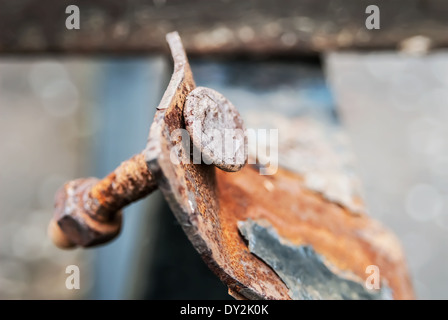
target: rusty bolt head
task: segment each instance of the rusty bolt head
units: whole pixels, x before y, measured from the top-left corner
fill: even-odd
[[[209,88],[201,87],[197,87],[187,96],[184,108],[184,117],[186,129],[190,136],[194,146],[201,151],[204,162],[208,164],[213,164],[222,170],[230,172],[239,171],[245,164],[247,159],[245,129],[242,119],[238,111],[233,104],[218,92]]]
[[[49,233],[54,243],[60,247],[67,248],[76,246],[89,247],[101,244],[110,240],[119,234],[121,227],[122,216],[120,211],[110,216],[108,220],[104,221],[95,220],[94,215],[90,214],[93,206],[92,200],[89,193],[93,185],[97,183],[99,179],[93,178],[79,179],[67,183],[57,192],[55,200],[55,212],[53,220],[50,224],[49,229]]]

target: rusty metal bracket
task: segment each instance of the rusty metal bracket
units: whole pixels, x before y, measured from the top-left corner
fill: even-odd
[[[368,293],[364,286],[367,265],[375,265],[379,267],[384,290],[390,290],[392,299],[413,298],[413,292],[401,248],[395,237],[381,225],[367,216],[335,202],[308,188],[303,175],[280,168],[274,176],[259,175],[255,166],[248,165],[236,173],[227,173],[203,164],[174,164],[170,159],[170,153],[180,142],[171,140],[171,132],[184,127],[183,110],[186,97],[195,87],[192,71],[178,34],[170,33],[167,38],[174,61],[174,73],[158,108],[149,136],[147,148],[144,152],[149,169],[154,175],[162,192],[189,239],[207,264],[229,288],[229,293],[237,298],[256,299],[289,299],[308,296],[314,298],[327,297],[311,278],[304,287],[300,281],[285,281],[270,258],[251,251],[251,241],[249,236],[249,247],[237,226],[248,219],[261,223],[274,231],[280,243],[288,242],[287,246],[306,246],[312,249],[326,267],[325,273],[331,272],[329,279],[338,284],[332,288],[336,296],[344,298],[366,298],[387,297],[378,292]],[[340,291],[345,280],[355,284],[359,292],[349,296]],[[306,277],[319,277],[323,274],[310,269]],[[285,270],[282,274],[294,272],[299,270]],[[279,255],[278,259],[294,258]],[[293,292],[301,292],[303,296],[298,296]],[[249,234],[246,228],[245,235]]]
[[[312,159],[332,155],[321,151],[327,149],[308,136],[308,143],[318,144],[317,151],[307,146],[304,154],[294,139],[286,140],[287,150],[280,141],[280,152],[288,155],[288,159],[273,175],[259,175],[259,165],[247,165],[238,172],[225,172],[210,165],[171,161],[172,151],[183,149],[182,139],[173,139],[173,131],[185,128],[184,109],[188,96],[196,87],[186,54],[178,34],[174,32],[166,35],[174,62],[174,71],[169,84],[157,109],[145,149],[142,153],[121,164],[114,172],[102,180],[92,178],[76,180],[65,185],[57,195],[55,218],[50,226],[57,243],[67,247],[75,245],[90,246],[105,242],[118,234],[121,223],[121,207],[146,195],[159,187],[188,237],[205,262],[228,287],[231,295],[239,299],[322,299],[339,298],[344,299],[413,298],[413,292],[400,246],[394,235],[365,214],[354,192],[340,192],[330,189],[344,174],[334,175],[326,160],[320,165],[324,170],[309,173],[291,170],[291,160],[302,155]],[[372,265],[377,266],[381,273],[381,288],[371,292],[365,287],[366,269]],[[293,123],[302,129],[316,132],[313,122]],[[233,110],[232,119],[237,112],[227,104],[228,110]],[[305,160],[301,167],[309,167]]]

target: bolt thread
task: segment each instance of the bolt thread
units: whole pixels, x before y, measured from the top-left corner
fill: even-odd
[[[111,173],[92,187],[89,193],[89,204],[90,208],[87,211],[93,214],[92,218],[98,220],[107,221],[113,219],[116,212],[117,212],[125,206],[148,195],[157,188],[156,182],[148,168],[143,154],[137,154],[128,160],[123,162]]]

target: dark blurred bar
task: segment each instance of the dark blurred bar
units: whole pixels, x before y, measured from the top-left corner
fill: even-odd
[[[448,15],[448,2],[440,0],[411,0],[407,1],[353,0],[300,1],[294,0],[275,1],[271,0],[223,1],[196,0],[190,1],[179,0],[129,1],[114,0],[110,1],[66,0],[57,1],[45,0],[39,1],[9,0],[0,2],[0,53],[7,54],[30,53],[49,53],[72,54],[77,53],[102,54],[106,53],[123,54],[166,51],[165,34],[175,30],[179,31],[188,54],[214,54],[285,55],[306,54],[332,50],[351,49],[393,49],[401,47],[406,40],[415,36],[424,36],[434,48],[447,47]],[[381,29],[377,30],[367,30],[365,24],[367,16],[365,8],[370,5],[377,5],[380,10]],[[65,26],[66,15],[65,10],[68,5],[77,5],[80,10],[80,30],[68,30]]]

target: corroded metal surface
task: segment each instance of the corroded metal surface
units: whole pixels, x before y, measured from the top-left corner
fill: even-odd
[[[232,103],[221,94],[213,89],[202,87],[197,87],[187,96],[184,108],[184,115],[185,127],[189,134],[196,150],[193,159],[202,157],[204,163],[209,164],[213,164],[220,169],[229,172],[235,172],[240,170],[246,164],[245,141],[245,129],[243,121],[238,111]],[[196,163],[201,163],[200,159]]]
[[[220,203],[221,228],[224,229],[227,241],[232,241],[233,258],[242,260],[244,265],[251,262],[245,260],[248,249],[245,243],[239,237],[237,223],[249,218],[256,220],[266,220],[280,236],[295,245],[309,245],[329,263],[342,272],[349,272],[361,279],[367,279],[366,268],[370,265],[377,265],[381,271],[381,278],[392,290],[393,298],[398,299],[413,298],[413,292],[401,247],[394,235],[377,222],[364,215],[354,215],[346,208],[327,200],[321,195],[307,188],[302,177],[295,173],[281,169],[273,176],[261,176],[255,167],[249,165],[239,172],[231,174],[217,171],[217,185]]]
[[[143,154],[138,154],[123,162],[111,173],[91,188],[89,197],[91,200],[89,211],[95,212],[97,220],[109,220],[116,210],[118,210],[131,203],[146,196],[156,189],[157,185],[145,163],[145,159]]]
[[[201,0],[187,1],[181,0],[133,1],[43,0],[39,1],[9,0],[0,2],[0,53],[34,52],[85,53],[93,54],[104,53],[128,53],[162,51],[165,47],[164,34],[173,30],[181,30],[187,52],[202,54],[297,54],[349,48],[406,48],[415,36],[420,36],[429,47],[447,47],[447,3],[441,0],[425,1],[411,0],[407,1],[353,0],[302,1],[284,0],[280,4],[275,0],[243,1],[217,1]],[[365,27],[366,9],[368,5],[378,5],[381,11],[381,29],[369,30]],[[80,30],[65,29],[65,10],[68,5],[77,5],[80,10]]]
[[[68,182],[62,187],[58,191],[55,198],[55,209],[53,218],[49,226],[49,232],[54,243],[60,247],[65,248],[70,248],[77,245],[85,247],[92,246],[106,242],[117,236],[121,228],[122,220],[121,211],[116,211],[108,220],[98,221],[91,216],[90,207],[91,200],[86,201],[89,197],[90,190],[100,181],[95,178],[87,178],[85,179],[79,179]]]
[[[68,182],[58,190],[55,199],[55,209],[53,218],[50,223],[48,231],[54,243],[63,248],[70,248],[76,246],[88,247],[102,244],[109,241],[118,235],[121,228],[121,209],[125,206],[146,196],[157,188],[156,182],[148,168],[143,154],[139,154],[123,162],[111,173],[101,180],[94,178],[79,179]]]
[[[359,299],[368,300],[391,299],[390,289],[384,284],[377,290],[373,289],[369,291],[363,284],[363,279],[358,278],[357,281],[352,280],[355,276],[335,272],[335,267],[328,267],[324,258],[315,252],[311,246],[307,245],[296,246],[279,237],[275,230],[265,221],[254,221],[250,219],[244,221],[240,221],[238,225],[240,231],[248,242],[249,249],[252,252],[272,267],[290,289],[290,294],[293,299],[300,300],[316,300],[325,299],[338,300],[342,299],[347,300],[354,300]]]
[[[390,288],[394,299],[413,298],[413,293],[401,248],[395,237],[382,226],[365,215],[354,214],[349,208],[323,197],[321,193],[308,188],[303,175],[280,168],[273,176],[260,175],[256,166],[247,166],[237,173],[228,173],[203,164],[175,164],[170,160],[171,152],[179,148],[181,141],[171,139],[171,132],[184,126],[182,114],[186,97],[196,86],[178,34],[173,32],[167,36],[174,59],[174,73],[160,104],[150,131],[146,153],[146,160],[172,210],[194,246],[209,266],[229,287],[229,291],[234,297],[253,299],[289,299],[297,297],[289,293],[295,289],[290,287],[264,262],[252,254],[238,230],[238,221],[265,219],[275,230],[278,235],[294,245],[307,245],[343,274],[352,274],[359,279],[366,279],[366,266],[377,265],[380,269],[383,283]]]
[[[201,164],[189,164],[181,163],[177,165],[170,161],[170,153],[181,141],[171,141],[171,132],[184,126],[183,119],[183,107],[186,97],[196,86],[189,66],[188,61],[177,33],[173,33],[166,36],[173,54],[174,64],[174,72],[167,90],[160,104],[150,131],[146,155],[148,166],[157,178],[159,188],[163,193],[174,213],[190,240],[209,266],[232,290],[249,299],[289,299],[287,287],[269,267],[250,253],[247,248],[241,251],[237,245],[241,240],[238,234],[229,234],[226,229],[226,213],[221,209],[221,205],[217,191],[215,171],[214,167]],[[237,173],[228,173],[232,175]]]

